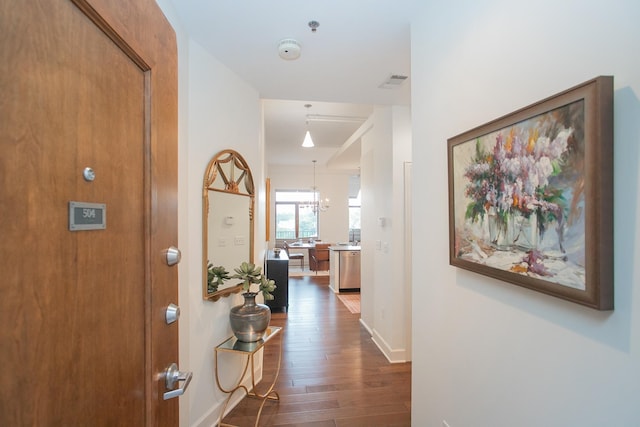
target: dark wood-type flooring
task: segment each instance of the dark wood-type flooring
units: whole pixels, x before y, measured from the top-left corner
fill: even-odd
[[[275,390],[280,394],[280,401],[266,401],[259,426],[311,426],[315,427],[392,426],[410,426],[411,363],[390,364],[373,342],[370,336],[359,322],[360,314],[351,314],[328,287],[329,277],[313,277],[290,278],[289,289],[289,313],[272,313],[272,325],[285,327],[281,335],[283,350],[281,369]],[[222,422],[240,426],[254,426],[259,400],[245,398]],[[278,342],[274,339],[265,346],[263,383],[257,386],[259,392],[273,380],[277,358]]]

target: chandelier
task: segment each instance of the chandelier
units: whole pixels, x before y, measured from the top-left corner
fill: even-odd
[[[319,212],[324,212],[330,207],[328,198],[321,198],[318,190],[316,184],[316,160],[312,160],[313,164],[313,185],[312,189],[313,195],[313,201],[305,206],[311,208],[315,216]]]

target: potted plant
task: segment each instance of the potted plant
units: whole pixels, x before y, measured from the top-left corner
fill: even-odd
[[[258,293],[262,293],[265,300],[274,300],[272,293],[276,289],[275,281],[267,278],[262,272],[262,268],[252,263],[242,262],[240,266],[234,269],[235,274],[230,277],[228,271],[222,266],[213,267],[212,263],[208,265],[208,289],[214,291],[224,282],[231,279],[240,279],[243,290],[244,304],[232,307],[230,311],[230,324],[233,331],[238,340],[244,342],[254,342],[260,340],[268,327],[271,316],[271,310],[267,305],[256,303],[255,298]],[[252,291],[252,285],[258,285],[257,291]]]
[[[276,289],[275,281],[269,279],[263,274],[261,268],[252,263],[243,262],[239,267],[233,270],[237,273],[230,277],[236,279],[241,279],[243,289],[246,293],[250,292],[251,286],[253,284],[258,284],[258,292],[262,293],[265,300],[273,300],[274,298],[271,293]]]
[[[214,267],[209,261],[207,271],[207,288],[209,293],[217,291],[219,286],[220,286],[226,281],[230,279],[229,273],[224,266],[218,266]]]

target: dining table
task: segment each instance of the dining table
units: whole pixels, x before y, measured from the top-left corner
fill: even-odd
[[[315,242],[291,242],[293,243],[288,243],[289,247],[294,248],[304,249],[307,250],[315,247]]]
[[[309,259],[309,249],[314,248],[315,246],[315,242],[306,242],[294,241],[296,242],[288,243],[288,245],[291,251],[302,250],[306,251],[306,259]]]

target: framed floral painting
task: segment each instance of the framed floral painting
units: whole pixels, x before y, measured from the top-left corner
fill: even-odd
[[[450,264],[465,269],[600,310],[613,310],[613,76],[601,76],[452,138],[448,142]]]

